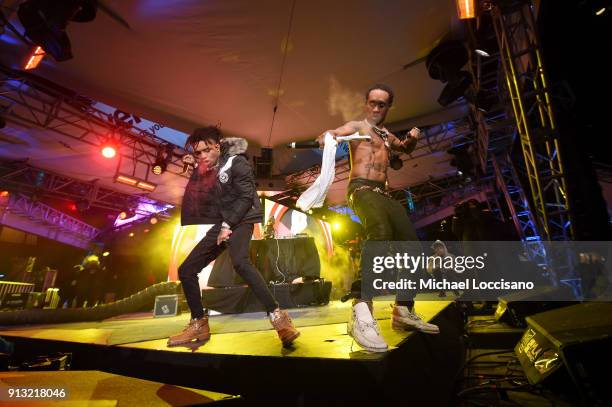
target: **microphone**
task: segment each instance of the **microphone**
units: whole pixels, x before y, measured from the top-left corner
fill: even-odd
[[[306,149],[319,148],[320,146],[319,142],[315,141],[305,141],[303,142],[292,142],[288,144],[287,143],[287,148],[298,149]]]
[[[318,141],[305,141],[303,142],[294,142],[287,144],[287,148],[298,149],[317,148],[321,147]],[[371,137],[368,135],[360,135],[357,131],[356,133],[346,136],[338,136],[334,139],[339,143],[345,141],[361,140],[370,141]]]
[[[197,162],[191,163],[190,163],[183,161],[183,167],[181,175],[187,173],[188,168],[191,167],[195,169],[196,167],[197,169]],[[190,156],[191,156],[191,154],[187,154],[187,155],[183,157]]]

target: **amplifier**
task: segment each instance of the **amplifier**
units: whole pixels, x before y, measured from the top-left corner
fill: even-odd
[[[527,291],[521,291],[500,296],[495,315],[497,321],[507,323],[512,326],[522,328],[526,327],[525,318],[530,315],[543,312],[554,309],[576,304],[576,301],[559,301],[560,298],[574,298],[570,288],[566,286],[552,287],[554,286],[546,286]]]
[[[562,393],[568,392],[593,405],[612,405],[612,395],[610,391],[610,380],[607,371],[612,360],[612,302],[595,302],[576,305],[545,312],[526,318],[528,327],[519,343],[515,346],[515,351],[530,383],[547,385]]]

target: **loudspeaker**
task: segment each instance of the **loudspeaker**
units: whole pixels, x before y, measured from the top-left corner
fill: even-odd
[[[526,327],[525,317],[538,313],[571,305],[576,304],[578,301],[556,301],[553,299],[568,298],[573,298],[573,294],[570,288],[566,286],[562,286],[556,287],[550,286],[536,288],[532,290],[518,292],[509,294],[499,297],[499,301],[495,313],[495,317],[498,322],[504,322],[512,326],[522,328]]]
[[[571,306],[534,315],[526,318],[528,327],[519,343],[515,346],[515,351],[528,379],[531,384],[543,384],[551,387],[558,392],[569,393],[581,399],[584,404],[595,405],[612,405],[612,399],[609,375],[607,370],[612,359],[612,302],[594,302]]]
[[[178,304],[179,302],[177,293],[172,295],[159,295],[155,297],[154,312],[154,317],[165,317],[176,316],[179,309]]]
[[[326,281],[322,278],[317,280],[304,282],[305,283],[289,284],[283,283],[270,285],[270,290],[277,300],[281,308],[293,308],[328,305],[332,286],[330,281]]]

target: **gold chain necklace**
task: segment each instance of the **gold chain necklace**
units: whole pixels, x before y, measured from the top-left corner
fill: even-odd
[[[372,124],[366,119],[363,120],[372,128],[373,131],[379,136],[383,139],[384,143],[387,148],[391,148],[388,141],[388,137],[389,133],[386,129],[382,129]]]

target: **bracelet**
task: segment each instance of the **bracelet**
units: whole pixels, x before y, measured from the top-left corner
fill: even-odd
[[[224,229],[231,229],[230,225],[228,223],[224,222],[222,222],[221,228]]]

